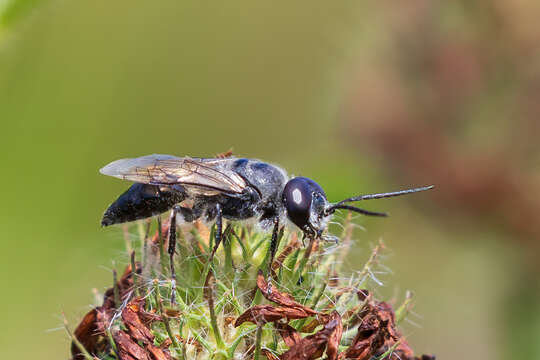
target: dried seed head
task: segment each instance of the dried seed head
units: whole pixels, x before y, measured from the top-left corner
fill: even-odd
[[[87,355],[110,359],[149,360],[231,358],[253,358],[256,354],[274,360],[326,358],[332,360],[351,358],[368,360],[391,350],[388,359],[417,360],[397,328],[393,310],[387,303],[376,301],[370,288],[370,275],[378,264],[383,245],[377,245],[364,267],[348,277],[340,268],[345,251],[351,246],[352,226],[349,216],[344,225],[344,240],[338,245],[312,241],[304,248],[295,233],[286,231],[274,261],[265,267],[269,245],[268,236],[249,226],[227,225],[222,245],[211,260],[213,230],[201,224],[180,226],[174,264],[176,287],[171,283],[169,257],[163,256],[167,241],[158,234],[167,234],[169,225],[166,221],[153,237],[142,230],[141,245],[133,259],[134,272],[129,265],[114,287],[105,292],[103,304],[87,313],[73,334],[86,351],[82,353],[76,344],[72,346],[73,360],[85,359]],[[401,319],[410,305],[410,298],[399,312]],[[145,260],[144,273],[136,260],[140,257]],[[171,302],[171,291],[175,292],[175,302]],[[115,288],[119,299],[115,303]],[[269,272],[266,276],[259,268]],[[352,334],[345,339],[343,333]],[[426,355],[422,360],[433,359]]]

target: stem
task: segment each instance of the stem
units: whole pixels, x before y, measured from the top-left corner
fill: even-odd
[[[129,232],[129,228],[127,224],[123,224],[122,227],[125,244],[127,252],[130,253],[132,250],[132,245]]]
[[[148,241],[151,225],[151,219],[147,219],[145,223],[146,223],[146,227],[145,228],[144,233],[141,237],[142,244],[141,245],[141,268],[144,269],[147,261],[147,253]],[[142,228],[142,223],[139,222],[139,227]],[[141,233],[142,235],[142,230]]]
[[[162,224],[161,217],[159,214],[157,217],[158,230],[159,244],[160,262],[163,276],[164,275],[165,275],[167,270],[164,252],[164,241],[162,231]]]
[[[113,291],[114,297],[115,307],[119,308],[121,304],[120,300],[120,297],[117,279],[117,273],[116,269],[113,269]],[[113,267],[115,266],[113,262]]]
[[[371,270],[371,267],[376,263],[378,255],[384,246],[381,240],[380,240],[373,250],[368,260],[364,266],[359,276],[357,283],[352,286],[353,289],[362,289],[366,286],[367,280]],[[339,312],[340,306],[346,306],[347,302],[348,302],[354,294],[351,292],[345,292],[339,299],[335,306],[335,307]]]
[[[136,271],[135,255],[135,251],[132,251],[131,254],[130,258],[131,262],[131,273],[133,284],[133,288],[135,293],[137,297],[140,297],[140,290],[138,284],[138,275]]]
[[[405,297],[405,299],[403,303],[395,312],[395,322],[398,323],[405,319],[411,308],[412,301],[413,295],[411,291],[407,291]]]
[[[308,246],[305,251],[301,260],[298,268],[293,278],[294,283],[295,282],[296,284],[301,277],[305,267],[307,263],[308,262],[313,249],[314,243],[318,240],[314,237],[310,239]]]
[[[392,354],[399,345],[401,340],[399,340],[394,344],[385,352],[375,359],[376,360],[383,360],[387,358],[390,359],[392,355]]]
[[[94,360],[94,357],[88,352],[84,346],[71,331],[69,328],[67,320],[64,313],[62,313],[63,319],[64,327],[68,335],[72,341],[82,354],[87,360]]]
[[[110,329],[107,329],[106,332],[107,338],[110,344],[113,351],[117,357],[117,358],[121,358],[119,356],[117,347],[115,342],[110,331]]]
[[[179,345],[176,338],[173,334],[170,326],[170,322],[169,319],[163,310],[163,308],[159,292],[159,281],[156,279],[153,280],[154,288],[155,298],[157,305],[159,311],[163,320],[165,327],[167,333],[172,342],[173,346],[177,349],[179,349]]]
[[[232,271],[234,267],[232,255],[232,242],[231,227],[232,226],[228,225],[223,233],[223,241],[222,239],[225,256],[225,270],[228,272]]]
[[[256,339],[254,356],[254,360],[259,360],[260,356],[261,345],[262,335],[262,325],[260,326],[258,326],[256,334]]]
[[[209,312],[210,312],[211,324],[215,339],[217,344],[219,348],[223,349],[225,346],[222,339],[219,329],[215,312],[214,303],[214,292],[215,278],[211,269],[210,269],[206,278],[204,292],[205,297],[208,302]]]

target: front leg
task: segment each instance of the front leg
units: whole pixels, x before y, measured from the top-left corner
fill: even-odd
[[[279,243],[278,244],[279,236],[279,218],[275,217],[273,221],[274,223],[269,250],[268,267],[267,272],[267,276],[268,290],[272,289],[271,288],[271,280],[273,273],[272,267],[275,256]]]
[[[271,238],[270,249],[269,268],[271,271],[271,267],[277,250],[278,244],[279,223],[279,218],[276,217],[274,220],[274,225]]]

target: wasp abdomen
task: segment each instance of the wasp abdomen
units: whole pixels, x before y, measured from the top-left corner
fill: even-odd
[[[104,214],[101,223],[102,226],[107,226],[115,224],[133,221],[150,217],[164,212],[170,209],[179,202],[183,201],[186,197],[182,187],[178,185],[171,187],[166,187],[155,185],[135,183],[114,202],[109,207]]]

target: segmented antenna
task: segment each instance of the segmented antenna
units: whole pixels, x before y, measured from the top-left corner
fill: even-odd
[[[427,186],[403,190],[392,192],[372,194],[362,195],[357,196],[348,198],[338,202],[327,209],[327,214],[332,214],[336,210],[341,209],[353,211],[359,213],[370,216],[388,216],[386,213],[374,212],[366,210],[353,206],[344,204],[350,202],[354,202],[364,200],[377,199],[393,197],[429,190],[435,187],[431,185]]]
[[[338,209],[348,210],[363,214],[369,216],[376,216],[385,217],[389,215],[387,213],[379,212],[375,212],[359,208],[354,206],[346,205],[335,205],[330,208],[335,210],[331,212],[333,212]]]

